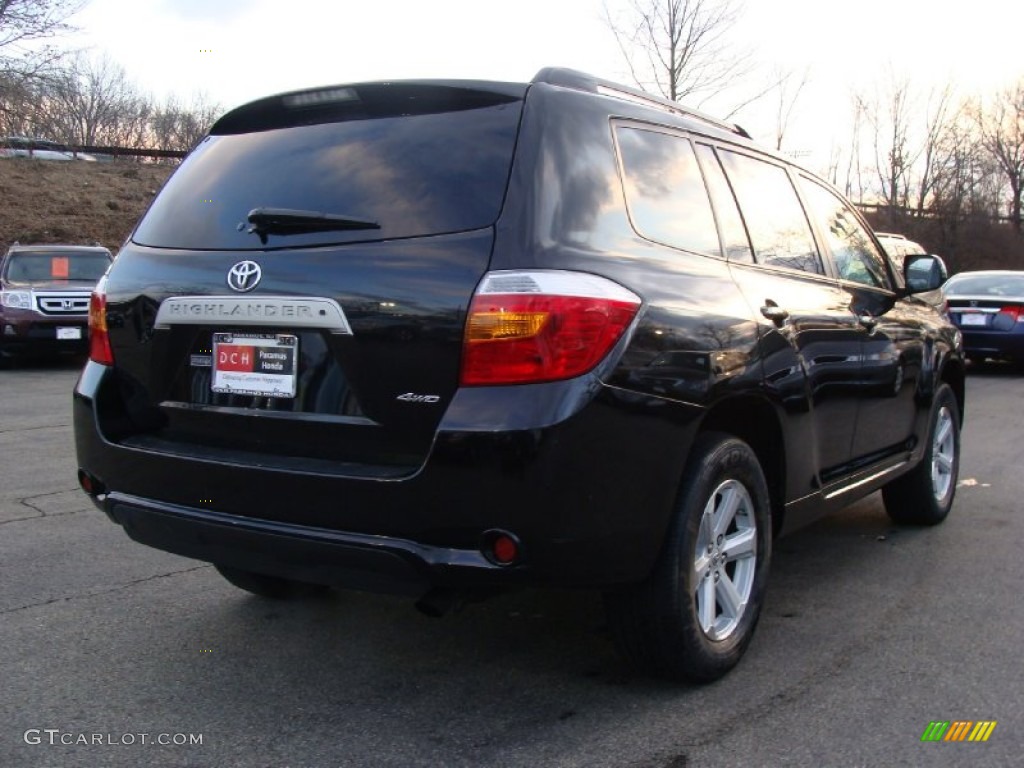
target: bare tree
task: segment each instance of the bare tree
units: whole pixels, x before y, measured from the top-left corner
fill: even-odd
[[[181,105],[172,96],[153,114],[152,125],[154,141],[160,148],[187,151],[191,150],[205,135],[222,110],[218,105],[209,103],[201,94],[187,106]]]
[[[142,93],[128,78],[123,68],[105,56],[91,57],[79,54],[40,77],[22,82],[18,89],[9,89],[10,99],[0,101],[0,108],[9,107],[0,113],[0,127],[11,132],[54,139],[69,145],[104,146],[190,150],[206,132],[221,109],[198,96],[190,105],[179,105],[172,97],[162,106],[155,105],[151,96]]]
[[[916,178],[916,211],[918,216],[922,215],[929,197],[934,192],[938,177],[956,159],[948,153],[963,144],[958,141],[949,142],[946,135],[952,128],[960,107],[953,105],[953,87],[948,83],[943,89],[929,93],[924,114],[925,120],[925,129],[923,143],[918,154],[919,160],[919,171]]]
[[[614,35],[636,84],[646,90],[655,90],[666,98],[675,101],[691,96],[717,91],[748,72],[750,67],[748,58],[733,51],[727,43],[727,36],[737,20],[741,7],[741,0],[628,0],[626,12],[615,17],[605,5],[606,21]]]
[[[789,125],[794,109],[802,91],[809,79],[809,68],[805,68],[797,81],[797,76],[794,71],[788,71],[776,70],[775,77],[777,97],[775,121],[775,149],[781,151],[785,135]]]
[[[911,101],[909,84],[905,79],[901,80],[891,75],[880,92],[877,88],[873,95],[855,94],[856,107],[871,127],[874,168],[881,196],[891,209],[906,207],[909,195],[909,171],[915,159],[911,154],[910,141],[910,121],[914,106]]]
[[[82,8],[87,0],[0,0],[0,49],[54,36],[71,30],[66,20]]]
[[[46,133],[68,143],[84,145],[115,144],[138,131],[131,126],[146,112],[145,101],[136,88],[128,79],[124,69],[106,56],[92,58],[79,54],[60,70],[48,78],[43,90],[47,127]]]
[[[47,39],[72,30],[67,19],[85,5],[88,0],[0,0],[0,123],[8,133],[25,133],[27,111],[32,105],[24,100],[31,89],[32,81],[36,80],[65,54],[61,49],[46,45],[38,45],[39,41]]]
[[[982,144],[998,167],[1010,189],[1010,219],[1015,231],[1020,234],[1022,230],[1022,196],[1024,192],[1024,77],[1014,85],[999,93],[988,109],[979,108],[977,114]]]

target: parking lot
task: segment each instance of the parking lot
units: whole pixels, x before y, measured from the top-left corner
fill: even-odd
[[[692,766],[1016,765],[1024,748],[1024,671],[1020,648],[1024,627],[1020,454],[1022,374],[993,365],[969,375],[960,490],[949,521],[931,530],[893,528],[876,495],[777,544],[767,604],[756,638],[740,666],[721,682],[704,688],[673,686],[632,676],[614,654],[596,593],[522,591],[474,605],[438,621],[421,615],[404,599],[338,592],[326,599],[281,603],[261,600],[229,586],[211,567],[134,544],[77,490],[69,411],[76,366],[56,364],[0,371],[0,669],[0,765],[5,766],[505,766]],[[922,743],[921,736],[931,721],[997,721],[987,743]]]

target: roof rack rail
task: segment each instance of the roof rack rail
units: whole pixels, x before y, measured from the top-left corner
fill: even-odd
[[[548,67],[540,70],[533,79],[532,83],[544,83],[608,96],[696,119],[748,139],[752,138],[749,133],[740,126],[711,116],[673,101],[652,95],[642,90],[599,78],[573,69],[557,67]]]

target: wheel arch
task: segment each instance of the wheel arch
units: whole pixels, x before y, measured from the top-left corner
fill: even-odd
[[[786,465],[785,439],[781,423],[774,407],[766,400],[752,396],[742,396],[728,399],[717,403],[708,410],[701,423],[699,433],[715,431],[727,433],[746,442],[754,452],[765,476],[770,496],[773,534],[777,536],[782,529],[785,511]]]

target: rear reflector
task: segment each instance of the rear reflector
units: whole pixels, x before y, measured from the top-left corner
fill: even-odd
[[[488,560],[496,565],[505,566],[513,565],[521,560],[521,545],[518,539],[514,534],[500,529],[492,529],[483,533],[481,551]]]
[[[497,385],[542,382],[572,378],[593,369],[620,339],[641,306],[640,298],[616,283],[590,274],[560,271],[499,272],[486,275],[472,300],[465,330],[461,382],[463,386]]]
[[[106,365],[113,365],[114,361],[109,339],[106,312],[106,298],[101,283],[92,294],[90,299],[88,324],[89,328],[89,356],[92,361]]]

